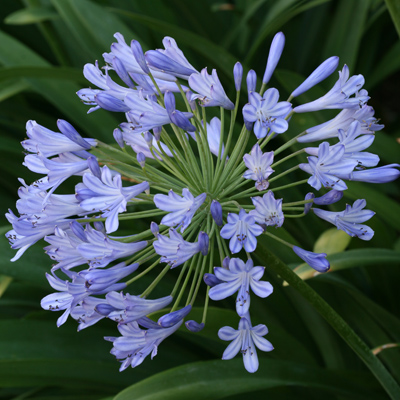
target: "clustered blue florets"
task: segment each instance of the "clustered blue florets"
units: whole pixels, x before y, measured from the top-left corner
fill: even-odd
[[[250,70],[246,77],[248,102],[238,114],[243,68],[239,62],[233,68],[234,86],[237,94],[235,103],[228,98],[215,69],[209,74],[206,67],[199,71],[191,65],[172,37],[164,37],[164,49],[144,51],[135,39],[128,45],[122,35],[116,32],[110,53],[104,53],[104,68],[97,63],[84,65],[84,75],[97,89],[83,88],[77,93],[83,103],[91,106],[88,112],[104,109],[125,114],[126,119],[112,132],[117,145],[109,145],[80,135],[67,121],[57,121],[59,132],[54,132],[30,120],[26,126],[28,139],[21,143],[27,153],[23,165],[43,176],[29,186],[22,179],[16,215],[10,210],[7,217],[13,228],[7,234],[12,248],[18,250],[12,261],[16,260],[31,246],[43,238],[48,244],[44,249],[55,263],[47,279],[56,292],[44,297],[41,304],[44,309],[63,312],[56,322],[59,327],[70,316],[78,322],[80,331],[107,317],[117,323],[121,336],[104,338],[114,344],[111,352],[121,363],[120,370],[139,365],[149,355],[154,357],[161,342],[181,327],[195,304],[203,279],[207,286],[206,296],[215,302],[236,295],[236,312],[240,319],[237,330],[227,326],[220,329],[218,335],[222,340],[231,341],[222,356],[225,360],[233,358],[240,350],[247,371],[256,372],[259,363],[255,347],[266,352],[273,350],[271,343],[263,337],[269,332],[265,325],[253,326],[250,317],[251,296],[265,298],[273,292],[272,284],[262,280],[266,266],[254,266],[253,255],[261,235],[267,235],[285,244],[304,261],[318,272],[327,272],[330,266],[325,253],[314,253],[293,245],[274,235],[272,229],[282,227],[286,218],[306,216],[310,211],[353,237],[369,241],[375,232],[365,224],[375,213],[366,209],[366,200],[358,200],[338,213],[320,208],[340,201],[349,181],[380,183],[389,182],[399,177],[399,163],[378,167],[379,157],[366,151],[383,125],[377,124],[361,75],[350,76],[349,68],[344,66],[335,85],[322,98],[293,107],[291,101],[332,74],[340,64],[337,56],[327,59],[292,93],[287,101],[279,101],[280,93],[275,87],[267,88],[284,49],[285,37],[281,31],[273,38],[261,87],[258,91],[256,71]],[[341,109],[334,119],[308,129],[274,150],[262,152],[278,133],[288,135],[290,120],[298,114],[324,109]],[[170,269],[180,267],[180,273],[170,294],[156,299],[148,298],[156,285]],[[282,191],[307,182],[316,191],[324,190],[318,197],[311,191],[295,202],[285,202]],[[147,218],[160,219],[138,234],[111,236],[123,226],[125,233],[135,219],[147,222]],[[166,264],[149,286],[141,293],[134,282],[155,269],[161,262]],[[81,177],[74,194],[54,194],[58,187],[71,176]],[[310,178],[271,188],[271,184],[295,171],[308,174]],[[307,147],[278,159],[279,154],[295,143],[321,142],[314,147]],[[186,320],[185,327],[197,333],[205,327],[208,300],[202,321]],[[309,154],[307,160],[289,168],[281,167],[289,160]],[[218,107],[221,115],[206,121],[206,107]],[[243,115],[243,128],[233,141],[237,114]],[[155,321],[147,316],[170,306],[175,298],[173,306]],[[225,110],[231,111],[231,124],[225,124]],[[182,103],[176,103],[176,93],[182,96]],[[246,148],[254,132],[252,148]],[[186,110],[179,110],[177,104],[185,104]],[[213,260],[219,254],[220,262]]]

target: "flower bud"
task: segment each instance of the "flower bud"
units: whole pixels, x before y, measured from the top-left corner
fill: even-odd
[[[101,171],[96,157],[92,156],[91,156],[87,158],[88,166],[93,175],[100,179],[101,179]]]
[[[114,139],[115,139],[118,145],[122,148],[124,148],[125,145],[123,140],[123,136],[121,130],[117,128],[115,128],[113,132]]]
[[[284,33],[280,32],[275,35],[271,44],[269,53],[266,68],[263,79],[263,84],[267,84],[269,81],[278,63],[282,53],[284,46],[285,42],[285,38]]]
[[[235,86],[237,92],[239,92],[241,88],[241,85],[243,73],[243,68],[240,62],[237,62],[234,67],[233,71]]]
[[[340,201],[343,196],[343,191],[335,190],[333,189],[328,192],[322,196],[314,199],[314,203],[318,205],[329,205],[337,202]]]
[[[247,88],[248,93],[253,92],[256,90],[257,78],[257,76],[254,70],[250,70],[248,73],[246,78]]]
[[[311,203],[306,203],[304,207],[304,214],[307,214],[310,210],[313,204],[313,202],[309,202]],[[315,197],[314,193],[310,192],[305,196],[305,200],[307,200],[314,199]]]
[[[188,315],[191,310],[192,306],[190,304],[185,307],[181,309],[165,315],[159,318],[159,319],[157,323],[164,328],[167,328],[172,326],[176,324]]]
[[[144,133],[144,138],[149,148],[153,147],[152,146],[153,140],[153,135],[148,131]]]
[[[201,252],[203,256],[206,256],[208,254],[209,240],[208,234],[204,232],[200,232],[199,234],[198,241],[200,252]]]
[[[220,203],[218,201],[214,200],[213,200],[210,207],[210,211],[212,216],[214,220],[218,226],[222,226],[223,222],[222,213],[222,207]]]
[[[137,160],[143,169],[145,166],[145,159],[146,159],[145,155],[141,152],[140,151],[137,155]]]
[[[154,236],[157,237],[157,235],[159,232],[159,227],[157,223],[153,222],[151,222],[150,227],[150,229]]]
[[[185,324],[186,328],[190,331],[196,333],[200,331],[204,328],[205,324],[204,323],[200,323],[200,324],[193,320],[188,320],[190,321],[186,321]]]
[[[213,287],[223,282],[219,279],[213,274],[207,273],[205,273],[203,277],[203,279],[207,286]]]

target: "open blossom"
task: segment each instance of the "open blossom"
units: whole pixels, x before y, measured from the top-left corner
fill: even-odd
[[[138,323],[143,324],[148,323],[148,329],[142,330],[137,322],[135,321],[125,324],[118,325],[118,328],[122,336],[118,337],[105,337],[105,339],[114,343],[111,352],[118,360],[123,360],[120,369],[121,372],[130,366],[133,368],[141,364],[148,355],[151,354],[151,359],[157,355],[158,347],[162,341],[175,332],[181,325],[183,320],[168,328],[163,328],[155,324],[151,324],[152,320],[144,321],[143,319]]]
[[[264,194],[263,197],[252,197],[251,199],[255,207],[255,210],[251,210],[249,214],[254,218],[256,222],[260,224],[264,224],[267,226],[274,226],[279,227],[283,225],[284,219],[284,215],[282,209],[282,199],[276,200],[272,191],[268,191],[268,193]]]
[[[198,93],[192,96],[191,100],[198,99],[200,100],[200,105],[205,106],[203,107],[219,106],[224,108],[230,110],[234,109],[234,105],[229,99],[226,94],[218,77],[217,73],[215,69],[212,70],[212,74],[208,75],[207,68],[204,68],[201,73],[197,73],[190,75],[189,80],[189,84],[192,90]]]
[[[122,212],[126,211],[127,202],[136,196],[149,188],[149,184],[145,182],[129,187],[122,187],[121,174],[112,174],[108,167],[102,167],[100,176],[96,176],[91,173],[84,174],[83,181],[76,186],[76,197],[79,202],[80,207],[89,212],[93,212],[100,211],[106,219],[106,230],[108,234],[118,229],[118,214]]]
[[[343,180],[344,179],[350,179],[351,173],[358,164],[356,160],[349,159],[344,157],[345,153],[345,146],[338,144],[330,147],[328,142],[324,142],[319,145],[318,152],[318,157],[312,156],[308,157],[308,164],[303,163],[298,166],[306,172],[312,175],[307,182],[318,191],[322,186],[342,191],[347,189],[347,186]]]
[[[189,225],[193,216],[197,210],[203,203],[207,195],[204,192],[195,198],[186,187],[182,191],[182,197],[178,195],[171,190],[169,191],[168,195],[158,194],[154,196],[154,203],[158,209],[171,212],[162,218],[161,224],[174,227],[175,226],[181,227],[181,232],[183,232]]]
[[[261,281],[260,280],[264,273],[265,268],[260,266],[254,267],[252,260],[249,260],[245,263],[241,260],[237,258],[231,258],[229,264],[229,270],[219,267],[214,268],[215,277],[222,282],[212,287],[209,292],[209,297],[213,300],[221,300],[226,298],[237,292],[238,292],[236,303],[236,310],[239,316],[244,317],[249,310],[250,304],[250,295],[249,291],[250,287],[253,292],[259,297],[264,298],[272,294],[273,288],[269,282]]]
[[[320,209],[313,209],[314,213],[319,217],[335,225],[338,229],[342,230],[352,237],[357,237],[363,240],[371,240],[375,232],[369,227],[362,224],[364,222],[372,218],[375,212],[368,210],[364,210],[366,204],[366,200],[356,200],[353,205],[354,206],[347,205],[345,210],[341,212],[333,212]]]
[[[249,97],[250,103],[245,105],[243,109],[243,114],[244,120],[254,124],[254,132],[258,140],[273,132],[282,133],[288,129],[288,123],[285,118],[291,110],[291,103],[284,101],[278,103],[279,98],[279,94],[278,90],[274,88],[270,88],[265,92],[263,96],[255,92],[250,92]]]
[[[354,108],[358,108],[366,103],[369,98],[366,91],[360,91],[365,81],[363,75],[357,75],[350,77],[349,69],[346,64],[340,72],[339,70],[339,78],[330,91],[320,98],[309,103],[303,104],[294,108],[293,111],[297,113],[316,111],[323,109],[335,109]],[[355,94],[352,98],[351,96]]]
[[[267,189],[269,185],[268,178],[274,171],[271,167],[271,165],[273,162],[273,152],[263,153],[262,152],[260,147],[257,143],[252,149],[250,154],[244,155],[243,160],[248,170],[244,173],[243,177],[247,179],[251,179],[256,181],[255,187],[260,191]]]
[[[238,253],[243,248],[248,252],[254,251],[257,245],[257,241],[256,236],[262,235],[263,228],[256,224],[254,218],[250,215],[246,213],[244,209],[241,209],[239,214],[229,213],[227,218],[227,222],[221,230],[221,238],[230,239],[229,247],[232,253]]]
[[[248,372],[253,373],[258,370],[259,363],[256,348],[266,352],[272,351],[274,349],[271,343],[263,337],[268,333],[268,328],[264,325],[259,325],[252,327],[248,313],[246,316],[240,319],[238,329],[236,330],[228,326],[221,328],[218,333],[219,338],[222,340],[231,342],[223,353],[222,359],[225,360],[233,359],[239,351],[242,353],[244,365]]]

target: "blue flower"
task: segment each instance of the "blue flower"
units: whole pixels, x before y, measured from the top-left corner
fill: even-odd
[[[379,157],[377,155],[363,151],[371,145],[376,137],[372,134],[361,134],[361,125],[359,121],[353,121],[346,131],[340,129],[338,130],[339,142],[334,146],[343,145],[345,148],[343,158],[349,159],[357,161],[358,165],[356,168],[372,167],[377,165],[379,161]],[[318,156],[319,148],[305,148],[305,150],[309,155]]]
[[[339,229],[342,230],[352,237],[357,237],[363,240],[369,240],[374,236],[374,231],[369,227],[361,223],[370,219],[376,213],[370,210],[363,210],[366,205],[366,201],[361,199],[354,202],[353,206],[347,205],[345,210],[341,212],[333,212],[320,209],[314,209],[314,213],[319,217],[329,222],[334,225]]]
[[[172,228],[169,230],[170,238],[160,234],[157,235],[158,240],[153,243],[154,248],[157,254],[161,255],[161,262],[165,262],[171,265],[171,269],[182,264],[186,261],[193,257],[194,255],[203,250],[202,245],[202,240],[200,240],[200,233],[202,237],[207,234],[200,232],[199,237],[199,241],[195,243],[191,243],[184,240],[182,236]]]
[[[273,132],[282,133],[288,129],[288,123],[285,118],[291,109],[291,103],[284,101],[278,103],[279,97],[278,89],[271,88],[266,91],[262,97],[257,92],[250,92],[249,97],[250,102],[243,107],[243,114],[244,120],[251,123],[255,122],[254,127],[254,132],[258,140]]]
[[[240,258],[231,258],[229,264],[229,270],[219,267],[214,268],[215,277],[223,282],[212,287],[209,292],[209,296],[212,300],[216,301],[224,299],[232,295],[238,291],[236,302],[236,310],[239,316],[243,317],[249,311],[250,303],[250,296],[249,287],[259,297],[264,298],[268,296],[272,293],[273,289],[272,285],[268,282],[263,281],[259,281],[263,275],[265,268],[260,266],[254,267],[253,262],[250,258],[245,264]]]
[[[268,191],[268,193],[264,194],[263,197],[252,197],[251,199],[255,207],[255,210],[250,211],[250,215],[254,218],[256,222],[260,224],[264,224],[268,226],[274,226],[279,227],[283,225],[284,219],[284,215],[282,209],[282,203],[283,199],[276,200],[272,191]]]
[[[361,125],[361,134],[372,134],[376,131],[382,130],[385,125],[377,124],[378,120],[374,116],[374,109],[366,104],[359,108],[343,109],[336,117],[326,122],[313,127],[306,130],[306,134],[298,138],[297,141],[301,143],[323,140],[338,136],[338,129],[347,130],[353,121],[359,121]]]
[[[349,180],[353,181],[357,181],[373,183],[385,183],[390,182],[396,180],[400,175],[400,171],[396,168],[400,168],[400,164],[394,164],[390,164],[385,166],[363,170],[357,171],[352,172]]]
[[[176,324],[168,328],[163,328],[155,324],[151,324],[151,320],[139,320],[140,325],[144,323],[151,327],[146,330],[142,330],[137,322],[135,321],[125,324],[119,324],[118,329],[123,336],[117,338],[115,337],[105,337],[105,340],[113,342],[113,346],[111,353],[118,359],[123,361],[120,368],[120,372],[124,370],[129,366],[133,368],[141,364],[150,353],[152,358],[157,355],[158,347],[162,341],[175,332],[181,325],[183,321],[182,319]]]
[[[229,99],[226,94],[218,77],[217,73],[215,69],[212,70],[212,75],[208,75],[207,68],[204,68],[201,73],[197,73],[190,75],[189,80],[189,84],[192,90],[199,94],[193,94],[191,100],[200,99],[200,106],[207,107],[218,106],[230,110],[234,110],[234,105]]]
[[[308,164],[303,163],[298,166],[306,172],[312,175],[307,182],[318,191],[322,186],[342,191],[347,189],[347,186],[342,179],[349,179],[351,173],[358,164],[358,162],[344,157],[345,151],[345,146],[338,144],[330,147],[328,142],[324,142],[319,145],[318,152],[318,157],[312,156],[308,157]]]
[[[225,239],[230,239],[229,247],[232,253],[238,253],[243,247],[248,252],[253,252],[257,245],[256,235],[257,237],[263,233],[263,228],[256,224],[253,216],[247,214],[244,209],[241,209],[239,213],[240,214],[228,213],[227,222],[220,232],[221,237]]]
[[[122,292],[110,291],[106,296],[106,300],[102,300],[99,304],[96,305],[95,310],[100,314],[121,324],[136,321],[150,314],[160,310],[168,306],[173,299],[171,295],[156,299],[148,299],[137,296],[130,295],[129,293],[123,294]]]
[[[323,253],[316,253],[305,250],[297,246],[293,246],[293,251],[301,258],[310,266],[314,269],[319,272],[327,272],[330,267],[330,263],[326,258],[327,254]]]
[[[121,175],[112,171],[105,165],[101,170],[100,178],[90,173],[83,174],[83,182],[76,185],[76,197],[81,207],[88,212],[93,212],[100,211],[102,216],[106,218],[106,230],[108,234],[117,230],[119,225],[118,214],[122,212],[126,211],[127,202],[146,190],[149,189],[149,184],[145,181],[139,184],[129,187],[122,187]]]
[[[186,187],[182,191],[182,197],[174,193],[171,188],[168,195],[156,194],[153,199],[155,204],[159,209],[171,212],[161,219],[161,224],[172,227],[176,226],[181,227],[181,233],[190,225],[192,217],[205,200],[207,195],[205,192],[195,198]]]
[[[264,325],[259,325],[252,327],[249,316],[240,319],[238,330],[236,330],[228,326],[223,327],[218,331],[218,335],[221,340],[228,341],[232,341],[223,353],[222,359],[227,360],[232,359],[240,351],[243,356],[243,360],[245,368],[248,372],[253,373],[257,371],[259,365],[256,347],[262,351],[268,352],[274,349],[271,343],[262,337],[268,333],[268,328]]]
[[[170,37],[164,37],[163,42],[165,50],[161,49],[147,51],[145,55],[146,60],[150,66],[157,70],[171,74],[171,75],[185,79],[188,79],[191,74],[198,72],[187,60],[174,39]]]
[[[105,233],[98,229],[93,229],[89,224],[84,228],[79,222],[74,221],[69,224],[69,229],[63,229],[56,227],[53,235],[46,236],[45,239],[50,245],[44,248],[44,249],[51,259],[59,263],[53,266],[53,270],[62,268],[69,269],[87,262],[91,268],[103,268],[116,259],[129,256],[141,250],[147,246],[147,241],[125,243],[120,241],[112,240]]]
[[[323,109],[333,109],[354,108],[358,108],[368,101],[369,98],[366,91],[361,89],[365,81],[362,75],[353,76],[349,78],[349,69],[346,64],[339,73],[339,78],[330,91],[320,98],[314,101],[298,106],[293,109],[294,112],[299,113],[322,110]],[[356,97],[351,97],[354,93]]]
[[[107,293],[114,290],[120,290],[126,287],[126,283],[116,283],[122,278],[128,275],[137,268],[137,264],[133,264],[128,266],[123,262],[107,270],[96,270],[96,278],[97,282],[91,283],[90,280],[95,271],[85,270],[78,273],[62,269],[62,270],[72,281],[64,281],[54,274],[52,275],[46,273],[46,277],[53,288],[58,291],[43,298],[41,302],[41,308],[52,311],[60,311],[65,310],[63,314],[57,319],[57,326],[61,326],[66,320],[71,311],[85,298],[91,295],[98,295]]]
[[[271,167],[272,162],[273,164],[274,152],[262,153],[260,146],[257,144],[251,149],[251,154],[247,154],[243,156],[243,160],[247,168],[250,168],[244,173],[243,177],[247,179],[251,179],[256,181],[255,187],[260,191],[267,189],[269,185],[268,178],[274,171]]]
[[[62,133],[54,132],[38,124],[34,121],[28,121],[26,125],[27,133],[29,138],[20,143],[24,148],[26,150],[44,157],[49,157],[63,153],[70,152],[77,152],[90,149],[93,146],[97,146],[97,140],[88,138],[83,139],[69,123],[63,120],[58,120],[57,123],[58,127]]]

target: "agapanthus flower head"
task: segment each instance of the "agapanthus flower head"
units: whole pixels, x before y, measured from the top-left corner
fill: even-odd
[[[375,212],[366,209],[366,200],[357,200],[340,212],[315,208],[339,202],[347,188],[346,180],[380,183],[392,181],[400,175],[400,163],[377,167],[379,156],[365,151],[375,139],[374,133],[382,128],[367,102],[369,94],[363,89],[364,79],[361,75],[350,76],[347,65],[339,73],[339,79],[328,93],[315,101],[292,108],[291,99],[303,93],[330,75],[338,65],[338,57],[328,58],[293,92],[287,101],[280,101],[278,88],[267,88],[283,50],[285,38],[281,31],[273,38],[261,87],[257,93],[257,73],[250,69],[246,78],[248,103],[240,110],[243,67],[238,61],[233,68],[233,79],[228,93],[236,92],[235,104],[228,98],[215,69],[211,73],[190,64],[172,37],[164,37],[164,49],[148,50],[144,55],[141,43],[135,40],[128,44],[120,33],[114,34],[118,42],[111,44],[111,52],[103,54],[104,62],[84,65],[83,74],[95,88],[80,89],[78,95],[91,112],[102,108],[121,120],[110,136],[110,143],[82,137],[69,122],[57,121],[59,132],[54,132],[32,121],[27,122],[28,139],[22,142],[26,155],[24,165],[41,176],[29,186],[22,178],[16,215],[11,211],[5,215],[12,226],[7,235],[13,249],[18,250],[12,261],[16,260],[32,245],[43,239],[47,243],[45,250],[55,264],[46,278],[55,291],[41,302],[43,309],[62,312],[56,323],[61,326],[71,314],[80,331],[106,318],[116,323],[122,336],[104,338],[114,343],[111,352],[121,363],[120,370],[138,366],[148,355],[155,356],[160,343],[180,327],[198,301],[201,291],[206,299],[201,320],[186,320],[185,325],[190,332],[199,332],[206,324],[209,298],[216,301],[235,295],[239,325],[238,330],[228,327],[219,329],[219,337],[230,342],[222,359],[232,359],[240,350],[247,371],[255,372],[259,366],[255,347],[269,352],[274,348],[263,336],[269,331],[265,325],[252,326],[250,318],[251,297],[267,298],[273,291],[272,284],[262,280],[265,268],[253,264],[253,253],[264,245],[261,234],[286,246],[319,273],[330,269],[326,254],[307,251],[284,240],[289,234],[273,233],[290,219],[288,230],[301,243],[303,238],[296,226],[297,218],[309,217],[310,210],[353,237],[370,240],[373,230],[364,224]],[[324,109],[341,109],[337,117],[301,132],[296,132],[296,113]],[[70,177],[79,181],[73,194],[57,194]],[[149,297],[171,282],[175,281],[162,298]],[[303,188],[307,181],[315,189],[328,188],[318,195]],[[275,269],[288,268],[281,263],[266,265]],[[313,147],[301,146],[312,141],[325,141]],[[229,256],[241,252],[247,259]],[[181,265],[178,274],[169,271]],[[181,85],[180,79],[188,80],[188,86]],[[218,257],[220,266],[213,268]]]

